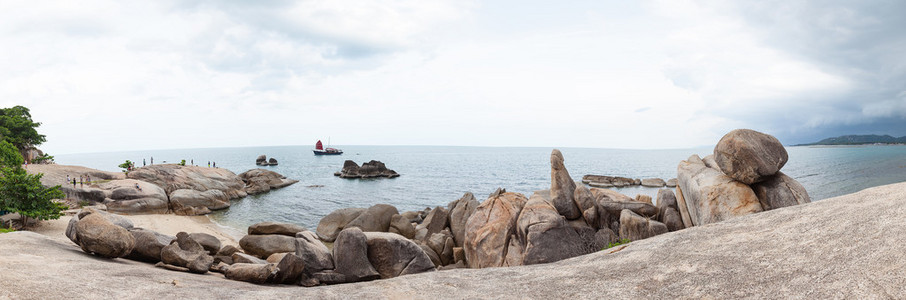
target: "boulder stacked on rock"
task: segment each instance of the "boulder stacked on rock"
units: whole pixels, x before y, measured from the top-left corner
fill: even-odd
[[[259,155],[256,159],[256,165],[261,166],[274,166],[278,165],[278,161],[274,158],[267,159],[266,155]]]
[[[788,155],[782,144],[773,136],[747,129],[738,129],[726,134],[715,147],[713,156],[708,156],[703,159],[695,155],[679,163],[677,172],[678,178],[676,198],[685,227],[708,224],[739,216],[777,208],[810,202],[807,192],[800,184],[779,171],[788,160]]]
[[[249,195],[262,193],[270,191],[272,189],[282,188],[298,182],[298,180],[291,180],[280,174],[275,172],[263,169],[254,169],[238,174],[239,178],[245,183],[244,191]]]
[[[372,178],[383,177],[392,178],[400,176],[398,173],[393,170],[387,169],[383,162],[373,160],[363,163],[361,167],[351,160],[346,160],[341,171],[335,173],[334,175],[343,178]]]

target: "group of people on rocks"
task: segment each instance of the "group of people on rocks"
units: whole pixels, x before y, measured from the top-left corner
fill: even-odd
[[[77,183],[81,188],[85,184],[89,184],[90,186],[91,179],[90,175],[80,175],[77,182],[76,177],[71,177],[67,173],[66,180],[66,184],[72,183],[74,189],[75,188],[76,188]]]
[[[194,161],[194,159],[191,159],[189,164],[191,165],[189,166],[195,166]],[[153,165],[154,161],[153,157],[154,156],[150,157],[150,164]],[[208,161],[207,165],[208,167],[212,167],[212,162],[210,161]],[[143,166],[145,166],[147,165],[147,161],[143,158]],[[213,162],[213,167],[216,168],[216,162]]]

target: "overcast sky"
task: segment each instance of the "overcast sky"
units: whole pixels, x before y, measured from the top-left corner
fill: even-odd
[[[0,106],[27,105],[48,140],[41,148],[52,154],[129,150],[314,144],[315,140],[331,138],[334,145],[456,145],[624,148],[682,148],[714,144],[728,130],[748,127],[772,134],[788,145],[844,134],[906,134],[906,1],[653,1],[376,1],[4,1],[0,2]]]

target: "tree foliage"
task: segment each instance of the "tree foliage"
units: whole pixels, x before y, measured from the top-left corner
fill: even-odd
[[[117,166],[120,168],[124,169],[124,172],[130,170],[134,164],[134,163],[129,160],[126,160],[125,162]]]
[[[42,135],[37,132],[37,128],[42,124],[39,122],[34,122],[31,117],[29,109],[22,106],[16,106],[9,108],[4,108],[0,109],[0,133],[5,141],[10,142],[20,150],[23,150],[30,146],[34,146],[39,145],[46,141],[45,135]]]
[[[0,142],[0,210],[6,211],[17,212],[24,218],[23,224],[27,224],[27,218],[44,219],[57,219],[62,215],[62,211],[66,209],[65,205],[52,201],[54,199],[65,199],[65,194],[60,191],[60,185],[49,188],[43,186],[40,181],[44,174],[28,174],[21,166],[23,160],[15,146],[6,140]]]
[[[4,140],[5,141],[0,141],[0,166],[15,167],[21,166],[23,164],[24,160],[15,146],[9,142]]]

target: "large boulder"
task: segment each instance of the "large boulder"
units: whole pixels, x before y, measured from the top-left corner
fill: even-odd
[[[308,231],[297,232],[295,241],[296,249],[294,254],[302,259],[305,264],[305,274],[310,276],[315,273],[324,270],[334,269],[334,265],[333,258],[329,250],[316,236],[313,232]]]
[[[135,169],[127,174],[127,178],[140,180],[156,184],[162,188],[170,195],[172,200],[172,193],[177,190],[184,189],[193,190],[202,192],[210,190],[219,190],[226,196],[227,200],[245,197],[247,194],[242,190],[245,186],[244,182],[234,173],[226,169],[220,168],[213,168],[190,166],[182,166],[175,164],[156,164]]]
[[[128,231],[132,234],[135,241],[134,247],[130,254],[126,258],[134,260],[149,262],[154,263],[161,261],[161,252],[163,248],[170,244],[176,237],[163,234],[151,230],[136,228]]]
[[[520,241],[524,243],[522,259],[522,264],[527,265],[552,262],[589,253],[590,252],[582,238],[576,231],[558,211],[540,195],[535,194],[527,202],[523,208],[517,221],[517,231]]]
[[[299,225],[288,223],[266,222],[261,222],[252,225],[248,227],[248,235],[264,235],[273,234],[290,236],[295,237],[297,233],[308,230],[304,227]]]
[[[508,193],[500,189],[478,206],[467,222],[465,232],[465,241],[463,245],[467,262],[471,268],[479,268],[507,266],[506,259],[511,238],[515,236],[518,217],[527,200],[524,195],[516,193]]]
[[[356,227],[360,228],[365,232],[388,232],[392,216],[399,213],[395,206],[384,204],[377,204],[370,207],[347,224],[346,224],[345,228]]]
[[[455,245],[452,234],[446,230],[440,231],[442,232],[432,234],[429,238],[426,239],[425,243],[438,257],[442,265],[447,265],[453,263],[453,249]]]
[[[206,273],[213,264],[213,258],[198,242],[191,238],[189,234],[184,232],[178,232],[175,240],[161,250],[161,261],[167,264],[187,268],[190,272],[197,273]]]
[[[436,270],[434,265],[426,253],[414,242],[396,234],[380,232],[365,232],[368,249],[367,253],[369,261],[376,271],[380,274],[381,278],[390,278],[404,275],[422,273]]]
[[[748,186],[731,178],[717,170],[707,167],[696,154],[688,159],[680,162],[677,169],[678,181],[678,190],[682,190],[682,197],[686,205],[690,220],[694,226],[698,226],[717,222],[735,217],[763,211],[761,204],[752,189]]]
[[[576,187],[575,181],[570,176],[564,165],[564,159],[562,154],[558,149],[553,149],[550,159],[551,163],[551,185],[550,194],[551,202],[558,212],[569,220],[576,219],[582,216],[582,211],[580,211],[573,199]]]
[[[666,183],[663,179],[657,178],[645,178],[640,181],[642,186],[649,187],[663,187],[667,184]]]
[[[650,203],[634,201],[623,202],[603,200],[598,201],[599,207],[611,214],[620,215],[623,210],[630,210],[640,215],[648,217],[652,217],[656,216],[658,212],[658,208]]]
[[[410,239],[414,238],[416,231],[416,229],[409,220],[398,214],[391,216],[390,227],[388,231],[392,233],[396,233]]]
[[[599,227],[598,216],[598,206],[594,196],[588,188],[580,184],[576,187],[573,198],[576,205],[582,213],[582,216],[586,223],[591,226],[597,228]]]
[[[746,129],[737,129],[728,133],[719,141],[714,150],[714,158],[719,167],[727,176],[745,184],[752,184],[763,181],[776,173],[784,166],[788,159],[788,155],[782,144],[773,136],[752,130]]]
[[[128,214],[164,214],[168,212],[169,208],[169,201],[166,192],[160,187],[155,184],[143,181],[131,179],[115,180],[107,182],[101,183],[97,186],[104,191],[108,191],[105,201],[108,211],[117,213]]]
[[[210,255],[214,255],[221,249],[222,243],[221,241],[212,235],[204,233],[190,233],[189,236],[191,239],[199,243]]]
[[[430,238],[433,234],[438,233],[448,226],[449,218],[449,214],[448,210],[440,206],[437,206],[429,212],[421,224],[420,224],[415,228],[417,232],[422,231],[418,234],[416,236],[422,239]]]
[[[238,176],[245,184],[244,191],[248,194],[256,194],[271,191],[269,190],[285,187],[298,182],[298,180],[294,180],[288,179],[284,176],[276,172],[258,168],[260,169],[253,169],[239,174]],[[271,165],[276,165],[276,162]]]
[[[764,210],[770,210],[778,208],[800,204],[810,203],[810,197],[802,185],[794,179],[781,172],[777,172],[777,174],[762,182],[752,185],[752,188],[760,202]]]
[[[129,230],[134,228],[134,223],[129,219],[123,216],[116,214],[111,213],[93,208],[86,208],[81,210],[77,214],[77,218],[81,219],[88,215],[92,214],[96,214],[102,217],[108,221],[115,225],[123,228]]]
[[[454,238],[454,241],[457,247],[462,247],[465,237],[465,230],[466,224],[469,218],[474,212],[480,204],[471,192],[466,192],[461,198],[448,204],[449,216],[449,226]]]
[[[170,193],[170,203],[174,212],[180,215],[196,215],[200,211],[195,208],[200,208],[204,211],[211,212],[209,211],[228,208],[230,205],[228,196],[223,191],[214,189],[201,191],[190,189],[179,189]]]
[[[316,230],[316,233],[321,240],[328,242],[333,242],[339,233],[346,228],[347,224],[354,220],[367,209],[361,208],[342,208],[332,212],[320,220]]]
[[[667,226],[662,223],[641,216],[629,210],[622,210],[620,217],[620,230],[619,235],[621,239],[627,239],[631,241],[637,241],[668,232]]]
[[[78,242],[84,252],[93,254],[97,256],[112,258],[122,257],[127,255],[133,250],[135,243],[135,239],[129,231],[122,227],[115,225],[99,213],[91,213],[80,219],[75,224],[75,229]]]
[[[380,278],[381,274],[377,272],[370,262],[368,256],[368,247],[366,235],[357,227],[345,229],[339,233],[333,245],[333,255],[336,273],[342,274],[346,282],[351,282],[366,281]]]
[[[224,273],[225,278],[233,280],[242,281],[259,284],[267,282],[273,278],[276,277],[278,269],[275,264],[258,264],[236,263],[229,266]]]
[[[292,253],[286,253],[276,262],[277,272],[271,280],[272,283],[293,284],[297,283],[302,276],[304,271],[307,266],[302,258]]]
[[[245,253],[256,256],[260,258],[266,258],[272,254],[277,253],[281,253],[296,252],[296,247],[295,238],[283,235],[278,235],[273,234],[269,235],[247,235],[240,239],[239,244]]]
[[[660,189],[657,195],[658,221],[665,224],[671,232],[685,228],[678,207],[676,198],[672,190],[668,189]]]
[[[267,166],[268,164],[267,158],[266,155],[259,155],[256,159],[256,165],[261,166]]]

